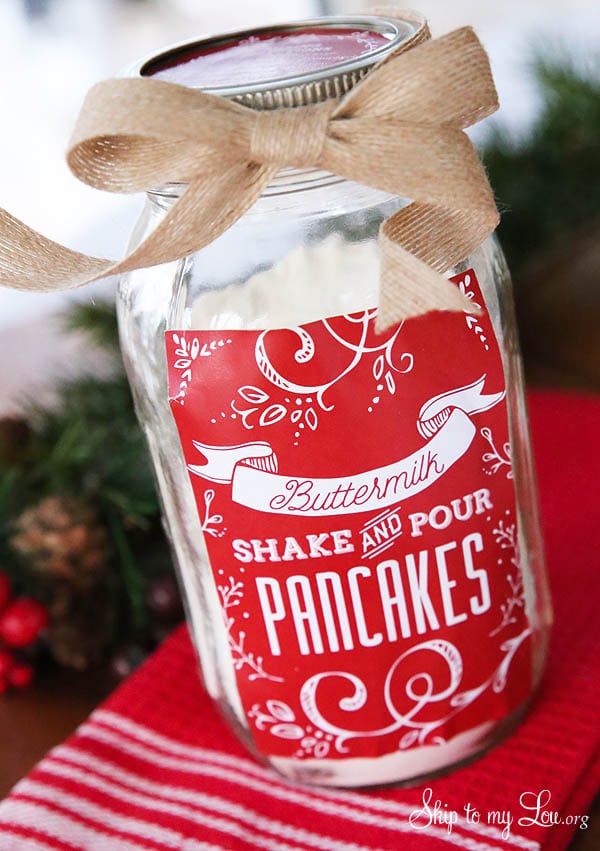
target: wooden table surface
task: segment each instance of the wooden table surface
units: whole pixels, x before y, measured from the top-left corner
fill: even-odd
[[[62,668],[50,668],[43,671],[31,687],[22,691],[13,691],[0,697],[0,798],[4,797],[16,782],[27,773],[48,750],[65,739],[114,688],[115,682],[104,669],[80,673]]]

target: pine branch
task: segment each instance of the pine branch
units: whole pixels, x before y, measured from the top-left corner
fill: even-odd
[[[503,127],[497,127],[484,151],[484,160],[501,209],[505,210],[499,230],[499,235],[510,265],[519,283],[519,276],[532,257],[551,248],[564,234],[587,226],[600,219],[600,146],[597,141],[600,124],[600,69],[596,66],[586,69],[577,68],[574,62],[560,57],[551,61],[537,58],[531,66],[544,101],[540,114],[525,138],[514,138]]]
[[[85,377],[66,382],[59,390],[58,405],[51,411],[32,409],[30,419],[36,424],[35,437],[23,463],[26,484],[29,490],[39,493],[80,493],[113,507],[126,516],[131,525],[145,525],[150,517],[158,515],[158,502],[146,442],[135,417],[132,399],[125,374],[119,373],[108,378]]]
[[[114,304],[108,301],[101,300],[93,303],[75,303],[64,317],[64,327],[67,332],[80,331],[87,333],[96,345],[112,352],[119,353],[119,342],[117,318]]]

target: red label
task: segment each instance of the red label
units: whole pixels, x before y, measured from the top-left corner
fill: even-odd
[[[502,363],[489,315],[436,313],[405,322],[377,336],[374,331],[375,309],[292,328],[264,331],[196,331],[167,333],[170,403],[176,421],[223,610],[240,696],[258,749],[265,754],[303,759],[370,757],[442,742],[510,713],[529,695],[531,674],[530,632],[518,555],[517,526]],[[484,303],[473,270],[453,279],[478,306]]]

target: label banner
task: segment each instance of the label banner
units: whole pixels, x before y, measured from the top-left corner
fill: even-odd
[[[420,433],[435,433],[425,446],[408,456],[383,467],[340,478],[310,478],[278,474],[277,455],[269,443],[250,443],[234,446],[214,447],[193,440],[193,445],[205,458],[205,465],[189,464],[188,469],[193,473],[210,481],[232,484],[232,499],[237,503],[262,512],[316,516],[347,514],[382,509],[414,495],[433,484],[467,451],[477,431],[469,416],[489,409],[504,398],[504,392],[486,395],[481,392],[486,380],[484,376],[475,383],[440,395],[426,403],[422,409],[429,417],[420,417],[418,424]]]

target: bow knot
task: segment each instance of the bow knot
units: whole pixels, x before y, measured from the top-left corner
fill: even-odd
[[[331,116],[336,105],[336,101],[327,101],[305,107],[281,109],[272,111],[256,111],[253,117],[253,125],[250,140],[250,157],[254,162],[276,166],[315,167],[319,165]]]

